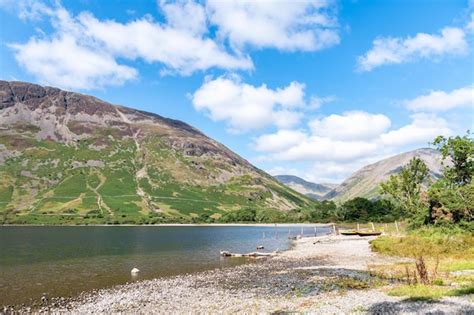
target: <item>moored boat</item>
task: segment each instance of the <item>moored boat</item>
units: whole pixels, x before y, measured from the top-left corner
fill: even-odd
[[[378,236],[382,234],[382,232],[380,231],[359,231],[357,234],[360,236]]]
[[[339,232],[341,233],[339,234],[344,235],[358,235],[358,232],[355,230],[344,230]]]

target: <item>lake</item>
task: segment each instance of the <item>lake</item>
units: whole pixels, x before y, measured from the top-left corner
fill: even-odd
[[[234,252],[248,252],[255,251],[257,245],[264,245],[265,251],[286,250],[291,245],[287,234],[298,235],[302,232],[300,226],[283,227],[265,226],[81,226],[74,227],[69,226],[1,226],[0,231],[0,305],[30,303],[38,300],[44,295],[51,297],[76,295],[83,291],[107,287],[127,282],[226,267],[251,261],[244,258],[220,258],[219,250],[228,250]],[[304,235],[315,235],[314,226],[305,226],[303,231]],[[316,233],[320,235],[330,232],[330,228],[318,226]],[[135,267],[141,270],[138,276],[132,277],[130,271]]]

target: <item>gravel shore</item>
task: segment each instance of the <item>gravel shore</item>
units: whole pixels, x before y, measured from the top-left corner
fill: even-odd
[[[369,242],[370,238],[335,236],[305,238],[297,240],[293,248],[274,257],[257,259],[250,264],[167,278],[142,281],[87,293],[73,299],[48,301],[39,311],[55,313],[64,312],[81,313],[259,313],[309,312],[315,314],[354,314],[474,314],[474,305],[470,296],[447,298],[434,302],[408,301],[385,294],[387,287],[372,288],[377,280],[367,273],[368,264],[381,264],[393,262],[393,260],[378,256],[370,251]]]

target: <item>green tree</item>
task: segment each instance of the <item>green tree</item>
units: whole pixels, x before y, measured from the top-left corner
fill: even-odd
[[[399,208],[390,201],[385,199],[373,200],[366,199],[366,198],[357,197],[346,202],[341,206],[340,210],[343,221],[376,222],[392,222],[400,217],[402,213]]]
[[[372,202],[365,198],[359,197],[350,200],[344,203],[341,207],[342,216],[344,221],[367,221],[370,215],[372,208]]]
[[[316,222],[325,222],[336,221],[339,219],[337,211],[338,210],[337,206],[334,201],[326,200],[322,200],[324,201],[318,201],[316,206],[310,211],[311,221]]]
[[[390,176],[389,180],[380,184],[381,194],[389,196],[409,215],[413,226],[418,226],[426,222],[428,218],[428,208],[427,201],[423,193],[423,184],[428,181],[429,170],[424,161],[417,157],[413,157],[406,166],[404,166],[398,174]]]
[[[474,142],[469,131],[468,131],[466,135],[446,138],[442,136],[438,136],[433,143],[443,155],[443,160],[445,160],[449,157],[453,166],[445,165],[444,174],[444,178],[456,186],[463,186],[471,183],[474,172]]]
[[[474,173],[474,142],[469,131],[466,135],[447,138],[440,136],[435,139],[433,143],[439,149],[443,156],[443,160],[449,159],[450,163],[446,165],[441,179],[431,187],[428,193],[429,197],[429,205],[430,221],[434,223],[453,223],[472,222],[474,218],[474,183],[471,181]]]
[[[447,184],[446,180],[442,179],[431,187],[428,193],[430,206],[429,208],[430,216],[430,221],[433,223],[450,223],[471,222],[474,218],[474,182],[463,186],[454,187],[451,185]]]

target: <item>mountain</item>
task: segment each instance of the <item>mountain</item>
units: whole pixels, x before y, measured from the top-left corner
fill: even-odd
[[[250,208],[260,212],[271,213],[303,208],[313,204],[312,200],[286,187],[227,148],[186,123],[162,117],[158,115],[111,104],[91,96],[28,83],[0,81],[0,221],[12,223],[93,223],[188,222],[198,215],[203,215],[217,218],[229,211]]]
[[[276,175],[275,178],[282,183],[290,187],[296,191],[307,196],[317,200],[323,199],[321,198],[338,185],[335,184],[320,184],[309,182],[299,177],[291,175]]]
[[[394,156],[366,166],[356,172],[334,189],[324,196],[325,199],[333,199],[337,201],[343,202],[356,197],[374,198],[379,196],[379,187],[380,183],[388,179],[390,175],[398,173],[414,156],[418,157],[426,163],[430,171],[431,177],[435,179],[440,177],[443,171],[441,163],[442,159],[441,153],[436,150],[428,148],[424,148],[400,154]]]

